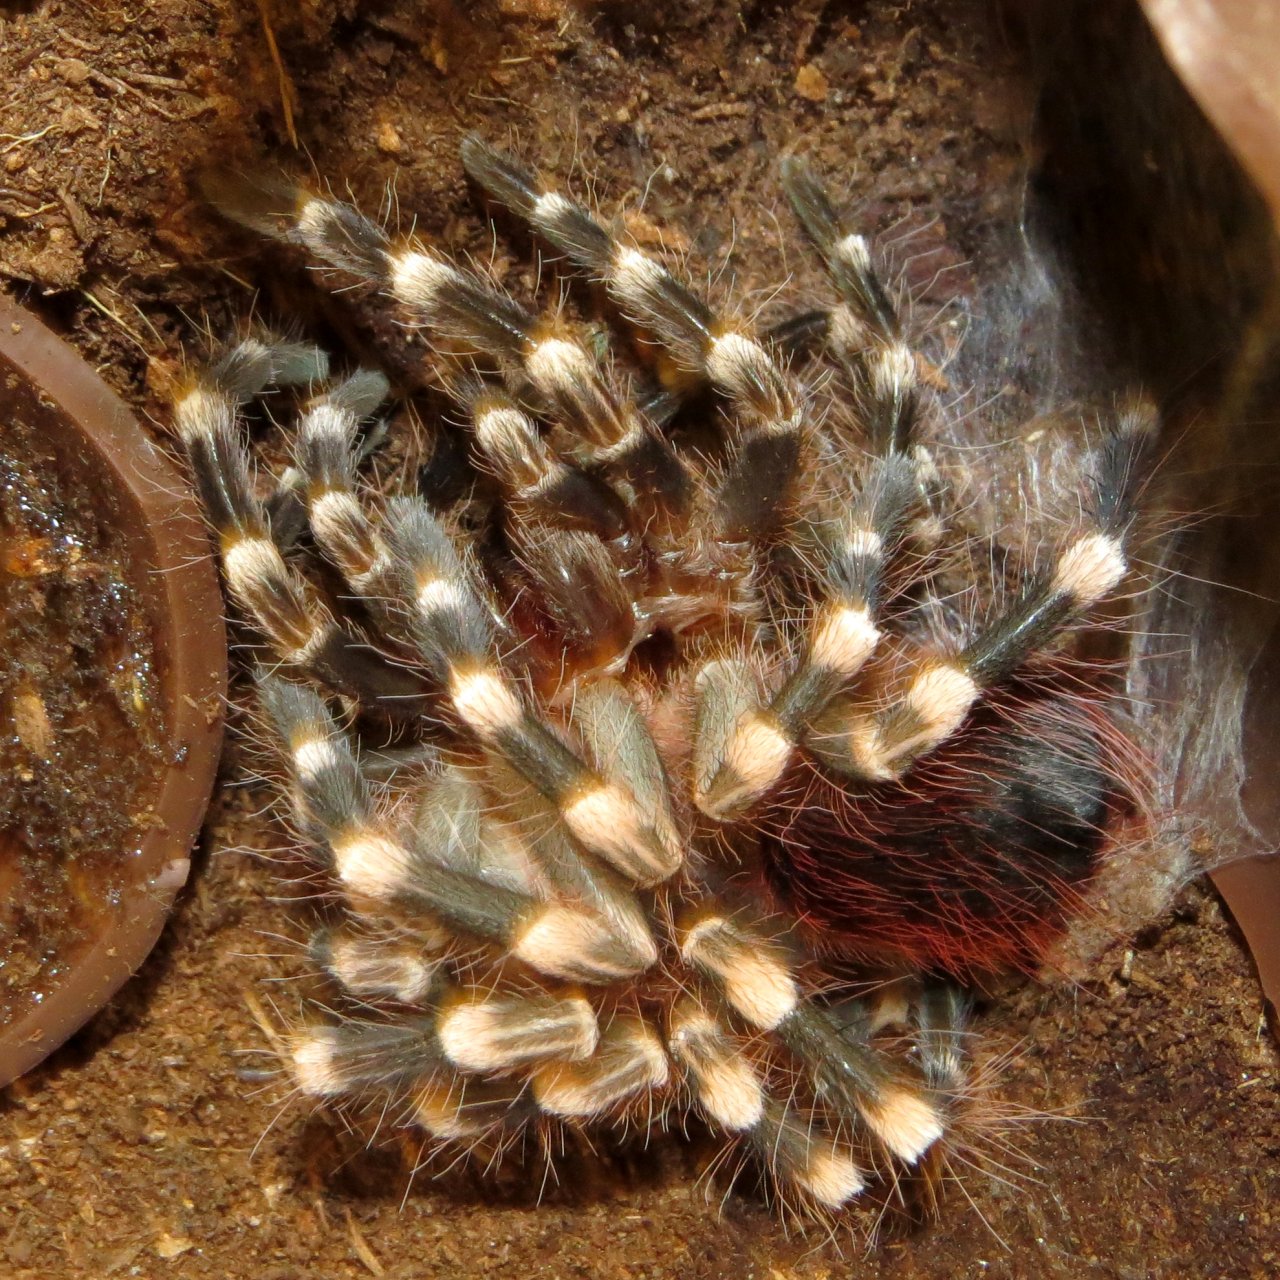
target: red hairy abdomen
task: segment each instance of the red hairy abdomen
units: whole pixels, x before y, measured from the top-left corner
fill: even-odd
[[[956,737],[916,763],[903,780],[886,783],[836,782],[806,765],[795,768],[766,826],[762,846],[768,875],[776,892],[803,920],[817,945],[837,955],[901,962],[971,980],[1010,969],[1033,970],[1084,903],[1083,893],[1112,842],[1113,832],[1137,806],[1119,732],[1097,702],[1025,686],[986,701]]]

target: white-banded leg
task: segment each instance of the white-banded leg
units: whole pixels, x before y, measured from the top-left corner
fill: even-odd
[[[1049,570],[1033,576],[1018,598],[983,627],[974,639],[952,657],[924,657],[907,676],[905,686],[882,710],[870,710],[856,699],[837,698],[813,729],[808,746],[835,770],[874,781],[900,777],[916,759],[934,749],[962,726],[985,689],[1009,677],[1061,630],[1115,591],[1130,570],[1125,541],[1134,517],[1134,493],[1142,478],[1141,457],[1153,434],[1151,417],[1139,411],[1122,419],[1095,456],[1093,486],[1079,531],[1061,545]]]
[[[800,462],[806,427],[805,395],[772,352],[747,325],[730,323],[662,264],[635,247],[616,240],[584,207],[559,193],[542,189],[534,174],[511,157],[472,136],[464,140],[461,157],[469,175],[493,197],[531,225],[535,231],[578,267],[601,279],[623,314],[657,337],[678,367],[712,384],[731,401],[741,421],[739,437],[718,495],[718,523],[722,536],[754,538],[767,535],[785,515]]]
[[[506,494],[509,508],[518,516],[542,519],[562,528],[589,532],[608,542],[626,535],[630,525],[627,507],[617,493],[602,482],[556,457],[543,439],[534,421],[505,389],[474,379],[462,379],[452,391],[466,405],[472,420],[476,444],[484,464],[497,477]]]
[[[795,212],[823,259],[841,300],[830,316],[829,338],[835,348],[859,376],[857,382],[873,446],[882,453],[907,453],[911,448],[920,408],[919,380],[915,356],[905,339],[902,319],[874,267],[870,242],[866,237],[848,230],[831,204],[827,194],[805,160],[791,156],[782,162],[782,183]]]
[[[479,1079],[463,1076],[438,1078],[425,1083],[413,1097],[407,1119],[440,1141],[474,1141],[498,1134],[509,1134],[542,1118],[573,1125],[627,1115],[632,1106],[661,1107],[672,1071],[662,1039],[646,1021],[632,1015],[615,1016],[601,1031],[594,1051],[587,1057],[564,1057],[530,1065],[526,1076],[504,1079]]]
[[[361,425],[386,399],[389,388],[386,378],[375,371],[361,370],[308,403],[302,411],[294,444],[294,456],[309,524],[318,544],[359,596],[373,601],[388,594],[393,566],[386,545],[356,496],[357,438]]]
[[[584,1121],[616,1114],[638,1100],[654,1106],[653,1095],[663,1093],[670,1079],[670,1063],[661,1036],[644,1018],[632,1015],[615,1015],[603,1030],[593,1055],[577,1061],[559,1061],[538,1067],[531,1077],[532,1098],[543,1113],[568,1121]]]
[[[298,187],[226,181],[213,194],[224,214],[276,239],[301,244],[318,261],[380,287],[402,304],[415,322],[466,353],[496,360],[505,373],[533,391],[548,414],[574,431],[594,462],[628,484],[651,514],[683,511],[689,499],[688,476],[667,443],[629,400],[615,395],[593,355],[566,327],[541,320],[482,276],[456,264],[424,243],[399,244],[354,207]]]
[[[451,390],[470,409],[481,465],[496,475],[506,494],[502,518],[508,546],[519,567],[514,595],[532,585],[536,609],[543,620],[528,654],[535,668],[540,660],[548,679],[564,686],[585,674],[612,669],[625,662],[638,634],[630,576],[644,582],[643,547],[632,529],[632,517],[623,499],[597,475],[589,474],[555,457],[530,417],[507,392],[473,377],[458,381]]]
[[[698,1110],[718,1130],[750,1147],[769,1171],[783,1194],[793,1190],[822,1210],[836,1211],[862,1192],[867,1179],[848,1146],[788,1104],[770,1096],[759,1073],[742,1043],[696,1001],[682,998],[674,1007],[669,1017],[668,1040],[669,1051],[683,1069]]]
[[[481,601],[448,535],[422,502],[400,498],[388,507],[386,537],[399,566],[399,590],[412,640],[428,669],[444,687],[458,721],[488,749],[504,759],[556,808],[573,837],[638,884],[654,884],[672,875],[682,862],[683,847],[673,824],[641,809],[630,789],[600,776],[530,708],[498,665],[494,655],[492,613]]]
[[[175,399],[174,416],[207,518],[219,539],[221,564],[228,589],[284,662],[314,671],[327,683],[369,705],[377,703],[393,715],[419,712],[425,688],[421,681],[372,650],[336,619],[325,600],[283,554],[273,535],[265,504],[258,498],[254,472],[239,416],[243,404],[273,386],[307,382],[327,376],[328,359],[313,347],[248,339],[235,345]]]
[[[970,1000],[956,983],[941,981],[925,982],[913,1002],[917,1049],[922,1071],[927,1081],[940,1093],[957,1096],[963,1092],[967,1077],[965,1045],[967,1024],[970,1012]]]
[[[591,1005],[582,995],[520,994],[442,986],[426,1014],[383,1022],[353,1019],[301,1028],[290,1036],[289,1053],[294,1080],[303,1093],[316,1098],[335,1098],[369,1089],[398,1092],[435,1080],[450,1081],[457,1073],[502,1074],[523,1071],[557,1059],[569,1061],[589,1058],[598,1046],[599,1028]]]
[[[438,922],[418,919],[410,926],[400,921],[396,928],[377,928],[351,921],[315,931],[307,950],[314,966],[328,981],[357,1002],[389,1001],[407,1005],[423,1005],[436,987],[443,964],[454,943],[454,936]]]
[[[485,943],[551,977],[602,985],[641,972],[656,960],[656,946],[642,918],[630,917],[628,930],[573,900],[546,900],[522,886],[486,873],[495,859],[485,850],[482,826],[445,822],[436,841],[420,828],[408,840],[380,818],[347,738],[316,694],[304,687],[266,676],[260,683],[262,695],[288,753],[300,828],[325,851],[351,908],[361,915],[393,914],[413,921],[424,915],[429,922]]]
[[[634,972],[644,971],[658,961],[657,947],[647,918],[630,883],[617,872],[582,851],[565,829],[555,809],[500,759],[485,762],[488,787],[481,789],[474,768],[444,767],[417,793],[411,840],[414,850],[422,857],[493,883],[506,883],[529,892],[541,892],[554,901],[588,910],[618,940],[618,957],[627,956]],[[538,927],[522,937],[520,958],[539,970],[554,964],[557,952],[574,949],[574,913],[549,913]]]
[[[678,940],[682,959],[716,990],[735,1015],[753,1029],[768,1033],[801,1063],[816,1100],[842,1123],[856,1125],[860,1120],[891,1155],[906,1165],[913,1165],[943,1133],[943,1118],[928,1088],[892,1066],[889,1059],[869,1043],[869,1038],[848,1013],[839,1026],[828,1012],[806,998],[783,952],[760,933],[728,916],[707,912],[683,927]]]
[[[746,705],[731,719],[710,706],[699,718],[700,749],[708,761],[698,769],[694,800],[705,814],[722,821],[738,817],[778,782],[812,722],[862,669],[880,640],[878,617],[884,572],[915,489],[911,466],[898,456],[873,460],[858,497],[844,514],[815,526],[825,598],[815,606],[805,630],[801,660],[766,705]],[[702,684],[702,697],[720,707],[726,696],[712,673]]]

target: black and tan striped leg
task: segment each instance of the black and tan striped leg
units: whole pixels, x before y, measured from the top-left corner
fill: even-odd
[[[812,722],[864,667],[880,640],[878,620],[884,573],[914,493],[914,476],[908,463],[897,455],[873,461],[857,498],[845,513],[815,526],[825,599],[814,606],[805,628],[801,659],[766,705],[747,705],[731,717],[723,710],[727,694],[714,668],[702,682],[702,699],[716,702],[700,716],[700,749],[706,757],[695,785],[695,801],[703,812],[721,821],[740,816],[778,782]]]
[[[279,661],[312,672],[336,689],[392,716],[421,715],[429,689],[419,677],[385,658],[336,617],[326,599],[285,556],[275,538],[264,502],[260,499],[239,413],[248,401],[274,387],[309,383],[327,377],[328,359],[313,347],[248,339],[233,346],[215,365],[197,376],[175,400],[175,424],[186,451],[207,516],[219,540],[223,573],[229,590],[270,643]]]
[[[642,972],[658,960],[655,942],[640,911],[619,896],[607,918],[576,897],[547,897],[535,886],[495,876],[495,859],[476,811],[479,803],[447,778],[427,780],[422,801],[433,825],[405,835],[377,812],[368,784],[360,773],[350,742],[314,691],[267,676],[261,682],[262,695],[287,752],[299,826],[324,855],[351,908],[363,915],[390,914],[411,923],[424,918],[432,936],[443,927],[519,960],[549,977],[600,984]]]
[[[630,489],[648,520],[679,517],[690,499],[689,476],[667,443],[631,402],[612,391],[591,351],[563,324],[541,320],[481,275],[457,265],[424,243],[396,243],[376,224],[353,207],[297,187],[280,186],[266,190],[228,181],[217,193],[222,208],[229,216],[285,241],[301,244],[316,260],[384,290],[404,308],[410,319],[461,355],[495,361],[516,387],[530,391],[545,412],[571,430],[591,461]]]
[[[855,698],[837,699],[815,727],[809,743],[822,760],[836,770],[872,780],[899,778],[917,758],[935,749],[962,726],[986,689],[1009,678],[1062,630],[1116,591],[1130,570],[1125,541],[1134,518],[1136,492],[1144,477],[1143,458],[1152,438],[1150,415],[1140,410],[1124,416],[1095,456],[1092,483],[1080,529],[1061,545],[1049,569],[1033,576],[1018,598],[981,628],[975,638],[952,656],[923,657],[906,677],[905,687],[878,711]]]
[[[747,540],[769,536],[790,513],[808,424],[805,394],[776,355],[749,327],[718,316],[707,302],[656,260],[637,248],[618,241],[579,204],[557,192],[543,190],[533,174],[516,161],[473,136],[463,141],[462,160],[472,178],[577,266],[603,281],[613,301],[628,318],[656,336],[678,369],[705,380],[730,399],[738,419],[738,436],[717,495],[717,526],[721,538]]]

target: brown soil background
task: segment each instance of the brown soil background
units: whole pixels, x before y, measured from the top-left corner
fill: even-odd
[[[868,229],[917,228],[906,257],[921,311],[973,288],[992,224],[1012,218],[1025,165],[1028,92],[1018,57],[980,3],[604,4],[585,9],[547,0],[425,4],[331,0],[268,7],[285,79],[273,59],[257,3],[0,3],[0,271],[8,287],[66,335],[141,414],[162,421],[165,380],[199,323],[226,333],[255,303],[268,315],[299,295],[300,278],[204,212],[190,181],[202,163],[291,154],[282,102],[289,100],[303,160],[374,209],[389,187],[425,229],[488,258],[489,234],[456,164],[457,139],[470,128],[500,139],[511,130],[551,173],[589,172],[607,205],[648,192],[645,214],[688,235],[691,255],[761,290],[790,272],[816,283],[779,199],[776,157],[802,144],[827,174],[843,175]],[[1280,1269],[1278,1062],[1249,962],[1213,896],[1192,887],[1125,960],[1108,960],[1073,990],[1024,990],[996,1004],[982,1030],[1020,1049],[1001,1091],[1019,1104],[1073,1118],[1029,1125],[1019,1139],[1029,1161],[1013,1187],[972,1177],[936,1226],[884,1241],[872,1258],[791,1237],[750,1197],[705,1201],[696,1177],[711,1148],[665,1139],[618,1157],[575,1157],[539,1203],[539,1170],[509,1169],[496,1186],[464,1173],[406,1188],[393,1160],[352,1155],[299,1109],[281,1114],[243,1072],[260,1040],[244,996],[287,963],[259,958],[280,925],[269,872],[241,849],[270,847],[233,743],[200,867],[156,954],[108,1012],[0,1100],[0,1276],[254,1277],[838,1276],[1266,1277]],[[327,301],[313,318],[361,344],[366,326],[343,326]]]

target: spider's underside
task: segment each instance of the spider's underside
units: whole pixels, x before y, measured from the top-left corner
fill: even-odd
[[[958,572],[947,474],[927,449],[921,368],[863,237],[848,232],[807,167],[789,161],[783,184],[839,295],[835,304],[763,335],[723,315],[662,265],[487,144],[469,138],[462,155],[470,177],[569,263],[602,284],[637,372],[627,391],[563,316],[537,317],[487,279],[419,242],[398,243],[349,205],[284,185],[224,185],[218,198],[234,217],[381,291],[436,345],[440,380],[469,418],[474,461],[500,495],[481,528],[417,494],[387,499],[358,491],[357,468],[388,383],[368,370],[334,380],[316,349],[260,336],[241,341],[182,391],[175,416],[220,547],[228,590],[272,651],[258,688],[284,749],[297,829],[332,891],[333,913],[310,946],[325,992],[285,1048],[299,1092],[440,1142],[498,1149],[523,1134],[591,1124],[656,1126],[690,1108],[759,1161],[783,1202],[824,1218],[869,1188],[933,1182],[969,1100],[962,986],[1010,969],[1033,970],[1076,912],[1098,867],[1142,823],[1143,781],[1103,678],[1071,656],[1070,627],[1129,580],[1128,540],[1151,415],[1128,409],[1098,442],[1054,549],[1004,560],[970,627],[945,602]],[[265,496],[253,472],[239,415],[258,395],[302,386],[293,469]],[[359,729],[395,738],[394,749],[358,750]],[[819,346],[834,375],[794,349]],[[824,395],[846,411],[818,413]]]

